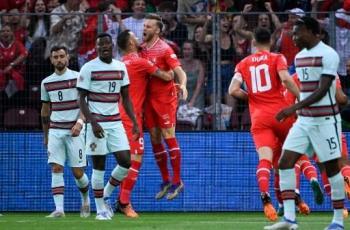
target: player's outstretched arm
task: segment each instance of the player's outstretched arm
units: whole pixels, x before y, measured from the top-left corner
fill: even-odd
[[[44,102],[42,103],[41,114],[41,121],[44,134],[44,143],[46,147],[48,143],[48,133],[49,129],[50,113],[50,103],[48,102]]]
[[[228,93],[232,96],[242,100],[248,100],[248,97],[247,92],[242,89],[241,90],[242,80],[243,82],[242,77],[240,73],[236,72],[234,75],[234,76],[231,81],[228,91]]]
[[[184,71],[181,66],[178,66],[172,70],[175,72],[179,85],[179,87],[181,91],[182,100],[186,100],[188,95],[187,88],[187,76],[185,72]]]
[[[95,136],[95,137],[99,138],[103,138],[104,136],[104,132],[102,127],[97,123],[95,118],[92,115],[90,111],[86,102],[87,94],[88,96],[88,91],[84,89],[80,88],[78,88],[79,94],[78,100],[80,109],[86,119],[86,120],[91,122],[92,129]]]
[[[133,127],[132,132],[134,136],[133,137],[134,140],[137,140],[139,137],[140,133],[139,129],[134,112],[132,103],[129,96],[128,85],[121,87],[121,93],[123,106],[128,116],[132,121],[133,123]]]
[[[283,84],[287,89],[289,91],[299,100],[299,92],[300,92],[298,87],[293,80],[293,79],[289,74],[287,70],[281,70],[277,72]]]

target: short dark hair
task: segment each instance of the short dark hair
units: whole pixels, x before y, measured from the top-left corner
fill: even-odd
[[[157,23],[156,23],[161,32],[162,32],[164,26],[162,20],[162,19],[158,14],[150,13],[152,14],[148,14],[145,18],[146,19],[152,20],[156,20]]]
[[[123,31],[118,35],[117,40],[117,44],[119,48],[123,51],[127,49],[129,38],[130,40],[130,29],[129,31],[128,29]]]
[[[68,54],[68,50],[67,47],[63,46],[53,46],[50,51],[50,54],[52,54],[52,53],[62,49],[63,50],[64,50],[66,54]]]
[[[305,26],[307,30],[309,30],[315,35],[319,35],[320,33],[320,27],[319,22],[315,19],[311,17],[305,16],[300,18],[295,22],[295,26]]]
[[[112,42],[112,36],[110,34],[103,32],[104,33],[99,33],[96,38],[96,40],[101,38],[108,37],[109,37]]]
[[[172,12],[176,12],[176,8],[174,2],[172,1],[165,1],[161,2],[158,6],[158,11],[161,12],[168,11]]]
[[[255,39],[257,43],[262,44],[269,44],[271,40],[271,34],[269,30],[265,28],[257,27],[259,28],[255,29],[254,34],[254,39]]]

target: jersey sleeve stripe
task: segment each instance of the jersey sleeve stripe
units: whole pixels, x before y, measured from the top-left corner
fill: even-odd
[[[71,88],[75,88],[77,80],[75,79],[70,79],[72,80],[68,80],[52,82],[44,83],[44,86],[47,92],[58,90],[68,89]]]

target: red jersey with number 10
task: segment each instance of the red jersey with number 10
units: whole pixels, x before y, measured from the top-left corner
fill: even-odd
[[[149,60],[162,70],[167,71],[172,70],[181,65],[176,55],[170,46],[166,42],[159,38],[152,46],[148,48],[143,44],[142,46],[143,48],[141,52],[141,56]],[[176,89],[173,81],[165,81],[158,78],[152,78],[150,82],[149,88],[149,92],[152,97],[156,96],[158,99],[172,97],[176,96]]]
[[[249,107],[252,119],[257,118],[261,115],[271,114],[275,114],[281,109],[288,106],[287,102],[283,94],[283,86],[278,74],[278,71],[283,70],[287,70],[287,65],[285,57],[280,54],[273,53],[266,51],[261,51],[244,58],[236,67],[235,73],[241,73],[242,79],[246,84],[248,95]]]

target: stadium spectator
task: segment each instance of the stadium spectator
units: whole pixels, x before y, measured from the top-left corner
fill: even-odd
[[[9,14],[8,19],[9,23],[10,23],[15,36],[16,40],[22,43],[23,44],[25,44],[25,39],[27,34],[26,25],[26,20],[24,15],[20,13],[18,9],[12,9],[8,11]]]
[[[220,40],[219,44],[220,48],[220,63],[221,81],[218,85],[217,89],[221,89],[221,94],[217,101],[219,103],[223,102],[226,105],[232,108],[232,112],[235,113],[237,108],[237,99],[228,94],[227,92],[231,79],[233,75],[234,67],[234,62],[236,59],[236,41],[234,37],[231,32],[231,24],[230,17],[225,15],[220,18]],[[210,96],[210,104],[213,105],[215,104],[214,98],[213,91],[214,80],[217,80],[217,77],[213,76],[209,76],[208,81],[208,85],[207,85]],[[230,124],[226,124],[225,123],[226,127]]]
[[[212,64],[208,62],[211,61],[210,55],[211,47],[211,37],[212,35],[207,32],[209,21],[206,21],[206,22],[203,26],[197,25],[194,30],[194,33],[193,38],[190,39],[194,41],[194,50],[195,58],[200,59],[203,63],[208,69],[211,65]]]
[[[131,158],[131,165],[127,176],[123,182],[121,188],[119,198],[116,204],[116,209],[123,213],[128,217],[135,218],[139,216],[133,209],[130,202],[131,193],[138,177],[139,171],[141,167],[144,150],[143,127],[143,114],[144,102],[146,97],[148,82],[150,77],[157,77],[166,81],[173,80],[173,71],[167,72],[162,71],[151,62],[146,59],[140,57],[138,53],[139,45],[137,38],[131,31],[125,30],[118,35],[117,43],[123,54],[122,59],[126,66],[130,79],[129,91],[135,114],[140,130],[140,134],[139,138],[135,140],[132,133],[132,122],[128,117],[123,107],[119,106],[122,121],[126,131],[130,146]]]
[[[197,24],[202,25],[205,23],[207,15],[204,13],[207,13],[209,8],[208,0],[178,0],[177,4],[178,21],[187,25],[188,33],[188,39],[192,39],[194,32],[194,28],[195,28]]]
[[[343,8],[338,9],[335,13],[336,21],[335,31],[336,37],[336,44],[335,49],[339,55],[340,61],[338,71],[339,76],[346,76],[346,62],[350,55],[350,16],[349,14],[350,10],[350,6],[348,9],[346,4],[344,4]],[[331,24],[330,18],[323,19],[317,19],[323,28],[324,27],[326,31],[332,35],[334,26],[335,25]],[[315,14],[313,14],[313,18],[317,18]]]
[[[30,8],[33,8],[29,11],[36,14],[29,17],[28,32],[28,36],[26,41],[26,45],[27,49],[30,49],[31,45],[34,41],[37,38],[41,37],[45,37],[45,38],[49,36],[50,28],[50,16],[48,15],[44,15],[45,12],[46,14],[46,6],[44,1],[42,0],[36,0],[32,2],[33,6]]]
[[[139,131],[136,119],[133,110],[128,91],[129,79],[125,64],[112,58],[113,46],[112,39],[110,35],[106,33],[102,33],[97,36],[96,45],[98,57],[86,63],[81,69],[77,87],[80,94],[80,98],[79,102],[81,110],[88,122],[86,138],[86,150],[88,155],[91,155],[93,168],[91,181],[94,194],[97,214],[96,220],[110,220],[113,215],[113,211],[109,202],[109,198],[115,187],[119,185],[127,175],[130,165],[130,149],[126,134],[120,118],[118,104],[120,96],[124,107],[127,114],[132,121],[132,133],[136,140],[139,135]],[[113,153],[118,164],[112,171],[110,178],[104,188],[104,178],[106,157],[108,153]]]
[[[258,15],[257,23],[256,27],[261,28],[265,28],[269,30],[272,35],[272,44],[275,44],[276,38],[276,32],[280,31],[281,25],[281,24],[278,18],[274,12],[271,6],[271,2],[265,2],[264,6],[268,12],[263,12]],[[240,35],[240,36],[250,40],[254,39],[253,38],[253,32],[243,29],[246,27],[244,27],[246,20],[245,21],[242,15],[239,22],[236,22],[241,26],[237,26],[234,31]],[[242,14],[243,15],[248,13],[249,12],[253,9],[253,5],[251,4],[246,4],[243,9]],[[254,53],[254,46],[252,46],[252,50],[251,48],[252,53]]]
[[[2,26],[0,33],[0,87],[1,91],[6,90],[7,95],[10,99],[17,91],[23,91],[25,86],[25,80],[23,74],[23,63],[27,56],[27,51],[22,43],[16,40],[11,26],[7,24]]]
[[[35,87],[40,86],[41,81],[45,78],[44,77],[49,75],[52,70],[51,64],[49,59],[45,57],[45,53],[47,42],[45,38],[43,37],[39,37],[33,42],[28,52],[28,55],[26,59],[25,66],[25,71],[24,71],[26,82],[27,87]]]
[[[133,32],[140,41],[142,40],[143,34],[143,30],[145,17],[146,1],[144,0],[131,0],[130,3],[132,14],[131,16],[124,19],[123,23],[126,29],[128,29]]]
[[[166,194],[168,200],[174,199],[182,191],[184,186],[180,176],[181,166],[181,155],[179,146],[175,134],[176,115],[177,103],[177,91],[175,87],[174,81],[166,82],[156,78],[151,78],[149,86],[149,93],[146,100],[145,113],[145,123],[150,132],[152,145],[155,158],[161,173],[163,181],[159,192],[156,196],[156,199],[162,199]],[[186,100],[187,96],[186,81],[186,74],[181,67],[179,61],[171,48],[159,37],[163,26],[161,19],[158,15],[151,14],[147,16],[145,21],[143,42],[141,56],[153,61],[162,70],[173,70],[177,76],[178,88],[180,92],[181,99]],[[170,182],[169,172],[167,167],[168,161],[167,153],[163,144],[162,139],[166,142],[171,160],[170,160],[173,171],[173,177]]]
[[[47,12],[50,13],[56,8],[60,6],[60,4],[59,0],[48,0],[47,5]]]
[[[295,9],[288,10],[288,18],[287,22],[283,23],[282,30],[280,35],[277,41],[276,48],[279,52],[280,52],[286,57],[288,66],[290,66],[293,64],[295,55],[299,52],[299,50],[294,43],[292,39],[292,32],[293,26],[297,19],[301,17],[305,16],[305,12],[302,9],[298,8],[293,8]]]
[[[180,47],[182,47],[183,42],[187,39],[188,35],[187,28],[184,24],[178,22],[176,18],[176,9],[173,2],[171,1],[163,1],[158,7],[158,12],[162,18],[163,22],[163,23],[167,22],[167,25],[165,29],[166,33],[165,37],[169,40],[173,41],[174,42]]]
[[[181,65],[187,76],[188,103],[187,103],[190,108],[194,107],[196,108],[203,109],[205,100],[204,90],[205,72],[204,66],[200,60],[195,58],[194,43],[193,41],[188,40],[183,43],[182,49],[182,58],[180,59]]]
[[[57,46],[58,45],[67,47],[70,56],[69,63],[69,68],[75,70],[79,69],[78,63],[77,50],[79,42],[81,38],[80,33],[84,25],[84,16],[78,13],[82,13],[79,8],[81,0],[67,0],[67,2],[61,5],[56,8],[51,12],[51,16],[50,35],[48,39],[46,55],[49,56],[49,52],[53,46]]]
[[[79,114],[78,97],[78,92],[76,88],[76,84],[79,73],[71,70],[67,68],[69,59],[66,47],[52,47],[50,59],[55,69],[55,72],[43,80],[41,86],[41,95],[42,107],[41,112],[42,124],[44,135],[44,143],[48,151],[48,163],[51,167],[51,189],[55,205],[55,209],[47,218],[57,218],[65,216],[64,209],[64,167],[66,160],[71,168],[77,186],[80,191],[81,197],[81,207],[80,216],[85,218],[90,216],[89,181],[87,176],[84,172],[84,168],[87,165],[85,152],[83,128],[84,122]]]
[[[293,39],[302,50],[296,55],[295,59],[296,71],[300,79],[302,85],[299,102],[293,105],[283,109],[276,115],[276,119],[280,121],[287,118],[299,110],[297,121],[293,126],[290,131],[283,146],[283,153],[279,162],[280,184],[284,207],[284,218],[279,222],[271,226],[266,226],[265,229],[270,229],[297,228],[294,199],[295,179],[294,165],[299,157],[303,154],[311,155],[315,152],[320,162],[324,164],[326,172],[330,182],[332,192],[331,197],[334,211],[333,220],[326,230],[337,229],[344,229],[343,225],[344,191],[344,179],[340,172],[339,161],[341,154],[341,149],[339,137],[341,136],[341,123],[338,105],[334,104],[336,95],[336,85],[334,81],[336,77],[339,63],[339,57],[336,51],[322,42],[319,37],[320,26],[316,19],[308,17],[301,17],[296,23],[293,29]],[[307,86],[307,90],[302,89]],[[315,81],[317,84],[312,85]]]
[[[250,55],[237,64],[234,75],[229,90],[229,94],[243,100],[248,100],[250,114],[252,122],[251,132],[253,139],[259,158],[256,174],[264,210],[265,215],[268,219],[273,221],[277,220],[277,213],[271,202],[269,191],[269,184],[270,172],[272,168],[277,169],[274,159],[278,159],[281,153],[281,147],[288,132],[295,120],[293,117],[280,122],[274,119],[274,115],[282,108],[289,105],[283,94],[283,85],[297,97],[299,91],[292,79],[288,74],[286,61],[282,54],[270,53],[271,43],[271,33],[265,28],[260,27],[255,30],[253,42],[257,49],[255,54]],[[241,88],[244,83],[246,86],[246,91]]]
[[[247,30],[248,30],[248,25],[240,15],[234,15],[232,19],[232,32],[235,38],[236,44],[236,58],[235,62],[237,63],[245,57],[251,54],[251,40],[243,36],[239,33],[235,32],[240,29]]]

